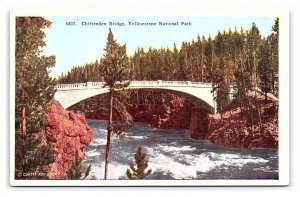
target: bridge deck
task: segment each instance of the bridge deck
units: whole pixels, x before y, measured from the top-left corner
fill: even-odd
[[[159,87],[163,86],[168,87],[179,87],[177,86],[184,87],[184,86],[189,87],[209,88],[213,87],[212,86],[212,83],[197,82],[185,81],[166,81],[159,80],[155,81],[130,81],[130,83],[128,87]],[[105,82],[85,82],[87,83],[83,83],[63,84],[57,84],[54,89],[61,90],[82,89],[87,88],[103,88]]]

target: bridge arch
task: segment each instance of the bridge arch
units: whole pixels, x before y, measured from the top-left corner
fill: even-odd
[[[214,99],[214,95],[211,93],[212,87],[211,83],[194,82],[186,81],[165,81],[159,80],[157,81],[131,81],[127,89],[144,89],[163,90],[174,93],[185,98],[195,105],[196,108],[204,108],[214,113],[216,112],[216,104]],[[65,109],[79,102],[94,96],[107,93],[110,91],[107,87],[103,88],[104,82],[85,82],[87,83],[63,84],[59,84],[55,86],[56,91],[54,97],[58,101],[60,102]]]

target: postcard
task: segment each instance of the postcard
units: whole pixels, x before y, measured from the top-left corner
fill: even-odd
[[[289,183],[289,12],[281,10],[245,11],[229,10],[131,10],[95,10],[77,11],[73,10],[53,11],[21,10],[11,11],[10,22],[10,98],[10,185],[15,186],[283,186]]]

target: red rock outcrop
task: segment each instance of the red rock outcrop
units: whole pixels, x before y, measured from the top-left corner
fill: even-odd
[[[169,102],[160,106],[158,106],[154,109],[153,109],[151,113],[152,117],[151,122],[150,122],[153,127],[167,129],[188,129],[189,127],[190,117],[191,113],[190,112],[191,108],[192,108],[190,103],[188,102],[183,98],[173,95],[173,99]]]
[[[156,106],[146,105],[148,106],[134,104],[126,106],[127,110],[132,117],[134,122],[142,122],[147,123],[156,128],[171,129],[189,129],[189,133],[191,138],[196,139],[204,139],[208,130],[209,124],[208,111],[203,109],[194,109],[192,105],[185,99],[181,97],[177,96],[173,94],[168,95],[172,98],[164,104]],[[101,108],[99,110],[91,112],[87,112],[86,115],[87,118],[96,119],[100,119],[104,120],[108,118],[108,110]],[[117,117],[114,114],[113,117]]]
[[[91,142],[92,138],[92,131],[86,121],[85,117],[81,114],[70,111],[64,110],[60,103],[52,99],[45,110],[46,120],[47,120],[46,127],[46,135],[48,142],[52,143],[56,154],[54,163],[50,165],[49,179],[67,179],[66,173],[68,169],[70,164],[74,159],[75,151],[78,150],[79,156],[79,160],[81,161],[84,159],[85,155],[82,149]]]
[[[226,111],[223,115],[223,119],[221,119],[220,114],[216,115],[210,117],[210,121],[212,122],[212,126],[210,128],[211,133],[209,137],[210,141],[216,144],[228,147],[245,148],[278,148],[278,125],[277,118],[276,103],[271,103],[267,104],[261,104],[262,112],[262,127],[260,128],[258,124],[254,125],[252,129],[246,125],[245,119],[241,118],[240,109],[236,108]]]
[[[153,115],[153,109],[155,109],[151,106],[139,105],[134,104],[136,105],[128,105],[127,108],[128,112],[131,114],[134,119],[135,122],[138,122],[151,123]]]

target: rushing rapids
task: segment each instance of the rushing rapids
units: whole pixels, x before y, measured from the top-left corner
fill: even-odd
[[[154,129],[148,125],[140,123],[135,123],[135,125],[127,131],[125,139],[113,139],[111,145],[109,169],[108,179],[127,179],[126,174],[126,170],[133,159],[137,146],[141,145],[146,149],[149,157],[149,166],[152,170],[152,174],[145,178],[158,180],[159,179],[278,179],[278,151],[275,149],[246,149],[228,148],[217,146],[206,140],[191,140],[185,130],[178,130]],[[92,164],[92,170],[88,179],[103,179],[106,138],[106,127],[107,121],[99,120],[88,120],[89,124],[93,130],[93,142],[84,149],[85,154],[86,152],[85,164]]]

